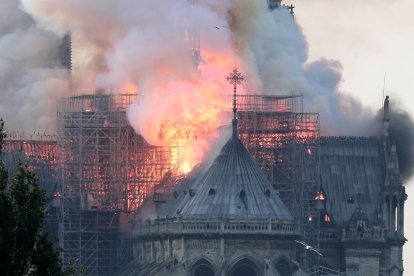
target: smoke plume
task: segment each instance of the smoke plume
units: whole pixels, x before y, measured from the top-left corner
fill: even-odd
[[[2,0],[0,6],[0,116],[5,120],[6,128],[10,131],[24,131],[28,132],[41,131],[55,132],[56,128],[56,114],[57,100],[68,93],[68,72],[61,67],[57,52],[62,39],[52,33],[39,28],[28,14],[19,9],[19,2],[14,0]]]
[[[401,175],[403,179],[407,181],[413,176],[414,172],[414,121],[412,117],[405,111],[401,109],[397,108],[398,104],[399,103],[395,102],[391,102],[390,113],[390,138],[394,141],[396,145],[397,153]]]
[[[287,9],[268,10],[266,0],[208,0],[191,1],[143,0],[139,1],[83,0],[62,1],[48,0],[21,0],[24,10],[32,15],[42,29],[60,36],[69,31],[73,33],[73,68],[74,86],[77,91],[92,91],[102,87],[109,93],[115,91],[133,93],[139,92],[139,100],[129,108],[128,115],[131,125],[151,143],[157,145],[178,144],[183,147],[184,158],[197,162],[210,147],[211,142],[218,136],[217,128],[230,121],[230,108],[224,95],[231,93],[231,88],[224,80],[236,61],[239,68],[248,78],[240,89],[241,93],[273,95],[289,94],[304,95],[305,110],[320,113],[322,135],[376,135],[379,126],[373,112],[339,89],[342,78],[342,66],[337,60],[323,59],[308,63],[308,45],[299,27]],[[194,59],[191,55],[197,56],[198,36],[200,43],[200,59]],[[31,19],[21,15],[30,23]]]
[[[337,60],[321,59],[311,63],[307,63],[308,55],[306,40],[299,27],[286,9],[282,9],[269,12],[266,8],[266,1],[244,1],[233,1],[233,17],[232,26],[249,68],[248,76],[254,76],[258,83],[259,93],[271,95],[284,94],[304,95],[305,110],[321,113],[321,130],[323,135],[372,135],[376,133],[376,125],[374,121],[375,114],[370,110],[364,107],[353,98],[339,90],[339,85],[342,80],[341,72],[343,67]]]
[[[208,150],[210,141],[218,136],[217,127],[228,121],[227,113],[230,109],[224,98],[229,87],[224,78],[233,67],[235,54],[231,42],[231,33],[226,18],[229,5],[226,1],[203,1],[195,6],[189,1],[96,1],[25,1],[24,6],[44,28],[62,34],[68,31],[72,31],[74,44],[73,63],[74,73],[79,67],[81,72],[86,68],[88,72],[79,74],[87,77],[83,80],[75,76],[79,87],[86,89],[103,87],[108,93],[113,91],[135,93],[139,90],[139,100],[129,108],[128,117],[132,126],[150,143],[156,145],[167,145],[178,144],[182,149],[182,158],[193,161],[187,167],[201,160],[201,156]],[[195,70],[193,55],[197,53],[198,43],[194,41],[200,31],[203,35],[199,37],[202,48],[200,63],[200,70]],[[242,67],[242,59],[238,58]],[[86,56],[92,57],[85,61]],[[91,78],[95,83],[90,83]]]

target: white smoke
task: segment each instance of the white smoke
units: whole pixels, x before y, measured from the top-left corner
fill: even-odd
[[[132,1],[91,0],[87,1],[21,0],[25,10],[31,14],[42,28],[61,35],[70,30],[73,34],[74,53],[73,60],[75,90],[81,91],[92,91],[100,87],[110,91],[133,92],[140,91],[141,103],[131,109],[130,116],[132,125],[140,132],[154,117],[153,106],[157,106],[160,114],[168,114],[178,106],[177,100],[182,101],[183,93],[170,92],[176,100],[170,102],[165,100],[170,91],[160,91],[169,85],[159,87],[159,83],[170,83],[177,80],[194,80],[194,71],[189,49],[191,45],[185,33],[192,28],[200,30],[201,49],[204,53],[204,62],[201,66],[201,74],[198,79],[204,79],[203,83],[215,83],[214,88],[222,94],[228,94],[228,87],[223,81],[227,68],[232,67],[232,61],[236,55],[238,64],[249,78],[245,86],[246,93],[269,94],[304,94],[305,109],[321,113],[322,132],[326,134],[343,135],[361,135],[374,133],[373,114],[350,96],[338,90],[341,79],[341,65],[336,61],[325,59],[308,64],[307,43],[301,31],[287,9],[269,11],[266,0],[210,1],[196,1],[196,5],[192,6],[189,1],[152,1],[148,0]],[[190,101],[199,101],[204,99],[194,95],[203,91],[188,93]],[[136,123],[137,118],[147,121],[146,125],[142,122]]]
[[[216,128],[225,123],[228,119],[225,113],[231,109],[222,99],[231,89],[223,77],[233,68],[234,52],[231,41],[231,34],[227,19],[230,2],[222,1],[201,1],[194,5],[189,1],[154,1],[150,0],[134,1],[60,1],[44,0],[38,1],[22,0],[25,10],[31,13],[43,28],[61,35],[71,30],[74,45],[73,62],[74,77],[77,90],[83,89],[92,90],[103,87],[107,92],[139,92],[140,100],[131,107],[127,115],[133,128],[152,144],[163,145],[190,140],[190,146],[183,150],[185,158],[200,161],[201,152],[208,151],[210,142],[217,137]],[[195,70],[190,50],[193,46],[192,35],[196,36],[198,32],[202,33],[200,41],[203,52],[201,63],[201,75]],[[190,149],[197,147],[198,151]]]
[[[73,55],[74,75],[79,74],[74,79],[87,78],[88,80],[79,80],[79,90],[101,87],[105,88],[109,91],[124,90],[147,82],[159,76],[160,65],[173,68],[175,77],[186,76],[192,68],[188,45],[184,36],[184,30],[193,23],[192,19],[197,18],[198,24],[209,27],[206,33],[210,32],[208,42],[211,46],[218,40],[223,40],[224,32],[214,32],[214,26],[225,24],[224,20],[208,10],[217,7],[222,8],[226,6],[226,1],[203,1],[205,8],[193,7],[189,1],[157,1],[143,0],[139,1],[129,0],[124,1],[98,0],[83,1],[79,0],[67,1],[42,0],[38,1],[21,0],[25,10],[31,14],[43,28],[62,34],[71,31],[73,35],[74,51]]]
[[[60,67],[58,56],[58,49],[62,39],[50,32],[38,28],[32,18],[26,13],[19,9],[19,2],[14,0],[2,0],[0,4],[0,115],[4,120],[8,131],[23,131],[27,133],[48,131],[53,133],[56,129],[57,100],[68,92],[68,72]]]

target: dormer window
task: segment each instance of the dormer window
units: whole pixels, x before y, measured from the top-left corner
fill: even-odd
[[[215,195],[216,193],[215,189],[211,188],[210,189],[208,193],[209,196]]]
[[[240,199],[244,205],[245,208],[247,208],[247,195],[245,191],[243,190],[241,190],[239,194]]]

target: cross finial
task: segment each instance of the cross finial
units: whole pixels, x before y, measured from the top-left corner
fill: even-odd
[[[232,122],[233,132],[233,138],[237,138],[237,94],[237,85],[240,85],[245,79],[245,78],[238,70],[236,66],[235,67],[232,71],[226,78],[226,79],[229,83],[233,85],[233,118]]]
[[[292,3],[289,7],[288,5],[288,8],[290,12],[291,15],[294,15],[294,8],[295,8]]]

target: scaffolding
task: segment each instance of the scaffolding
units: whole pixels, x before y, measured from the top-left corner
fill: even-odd
[[[59,217],[59,238],[65,265],[74,263],[85,269],[88,275],[111,275],[131,256],[131,243],[127,234],[132,227],[132,214],[150,194],[153,188],[177,162],[178,155],[177,148],[167,148],[151,146],[131,128],[126,118],[126,109],[138,98],[134,95],[85,95],[64,99],[60,103],[58,109],[58,136],[38,135],[27,137],[11,134],[5,144],[6,159],[8,166],[22,162],[26,164],[36,172],[48,196],[56,199],[57,204],[53,205],[58,211],[54,218]],[[320,191],[319,178],[319,118],[317,113],[303,113],[302,97],[294,96],[269,96],[245,95],[238,98],[238,123],[240,137],[253,157],[279,192],[281,198],[301,225],[304,241],[314,247],[319,248],[320,203],[316,199]],[[307,268],[317,265],[318,260],[308,256],[303,256]]]
[[[88,275],[112,275],[120,265],[121,258],[117,255],[122,251],[119,247],[123,236],[122,229],[131,227],[121,224],[120,217],[125,216],[135,211],[148,196],[152,188],[172,166],[173,161],[172,150],[167,148],[151,146],[141,136],[136,134],[127,121],[126,114],[127,107],[137,100],[137,95],[84,95],[61,100],[58,109],[58,151],[61,170],[60,192],[63,196],[63,201],[61,213],[61,245],[65,264],[76,262],[85,269]],[[128,225],[132,220],[126,219],[123,223]]]
[[[43,226],[49,237],[54,244],[58,246],[58,217],[60,196],[57,192],[58,183],[57,170],[57,147],[56,136],[43,134],[34,133],[30,135],[26,135],[22,133],[7,133],[7,139],[5,140],[3,149],[4,153],[3,159],[8,172],[9,184],[17,171],[19,164],[24,164],[33,172],[39,180],[39,186],[45,191],[46,201],[45,209],[46,213]]]
[[[319,156],[320,152],[319,137],[319,117],[317,113],[303,113],[302,96],[267,96],[245,95],[238,97],[238,130],[240,137],[252,156],[267,176],[273,185],[279,192],[281,198],[296,219],[300,222],[304,241],[315,248],[319,248],[320,224],[320,208],[317,196],[320,191],[319,172]],[[318,260],[314,256],[304,256],[305,267],[310,268],[318,264]]]

